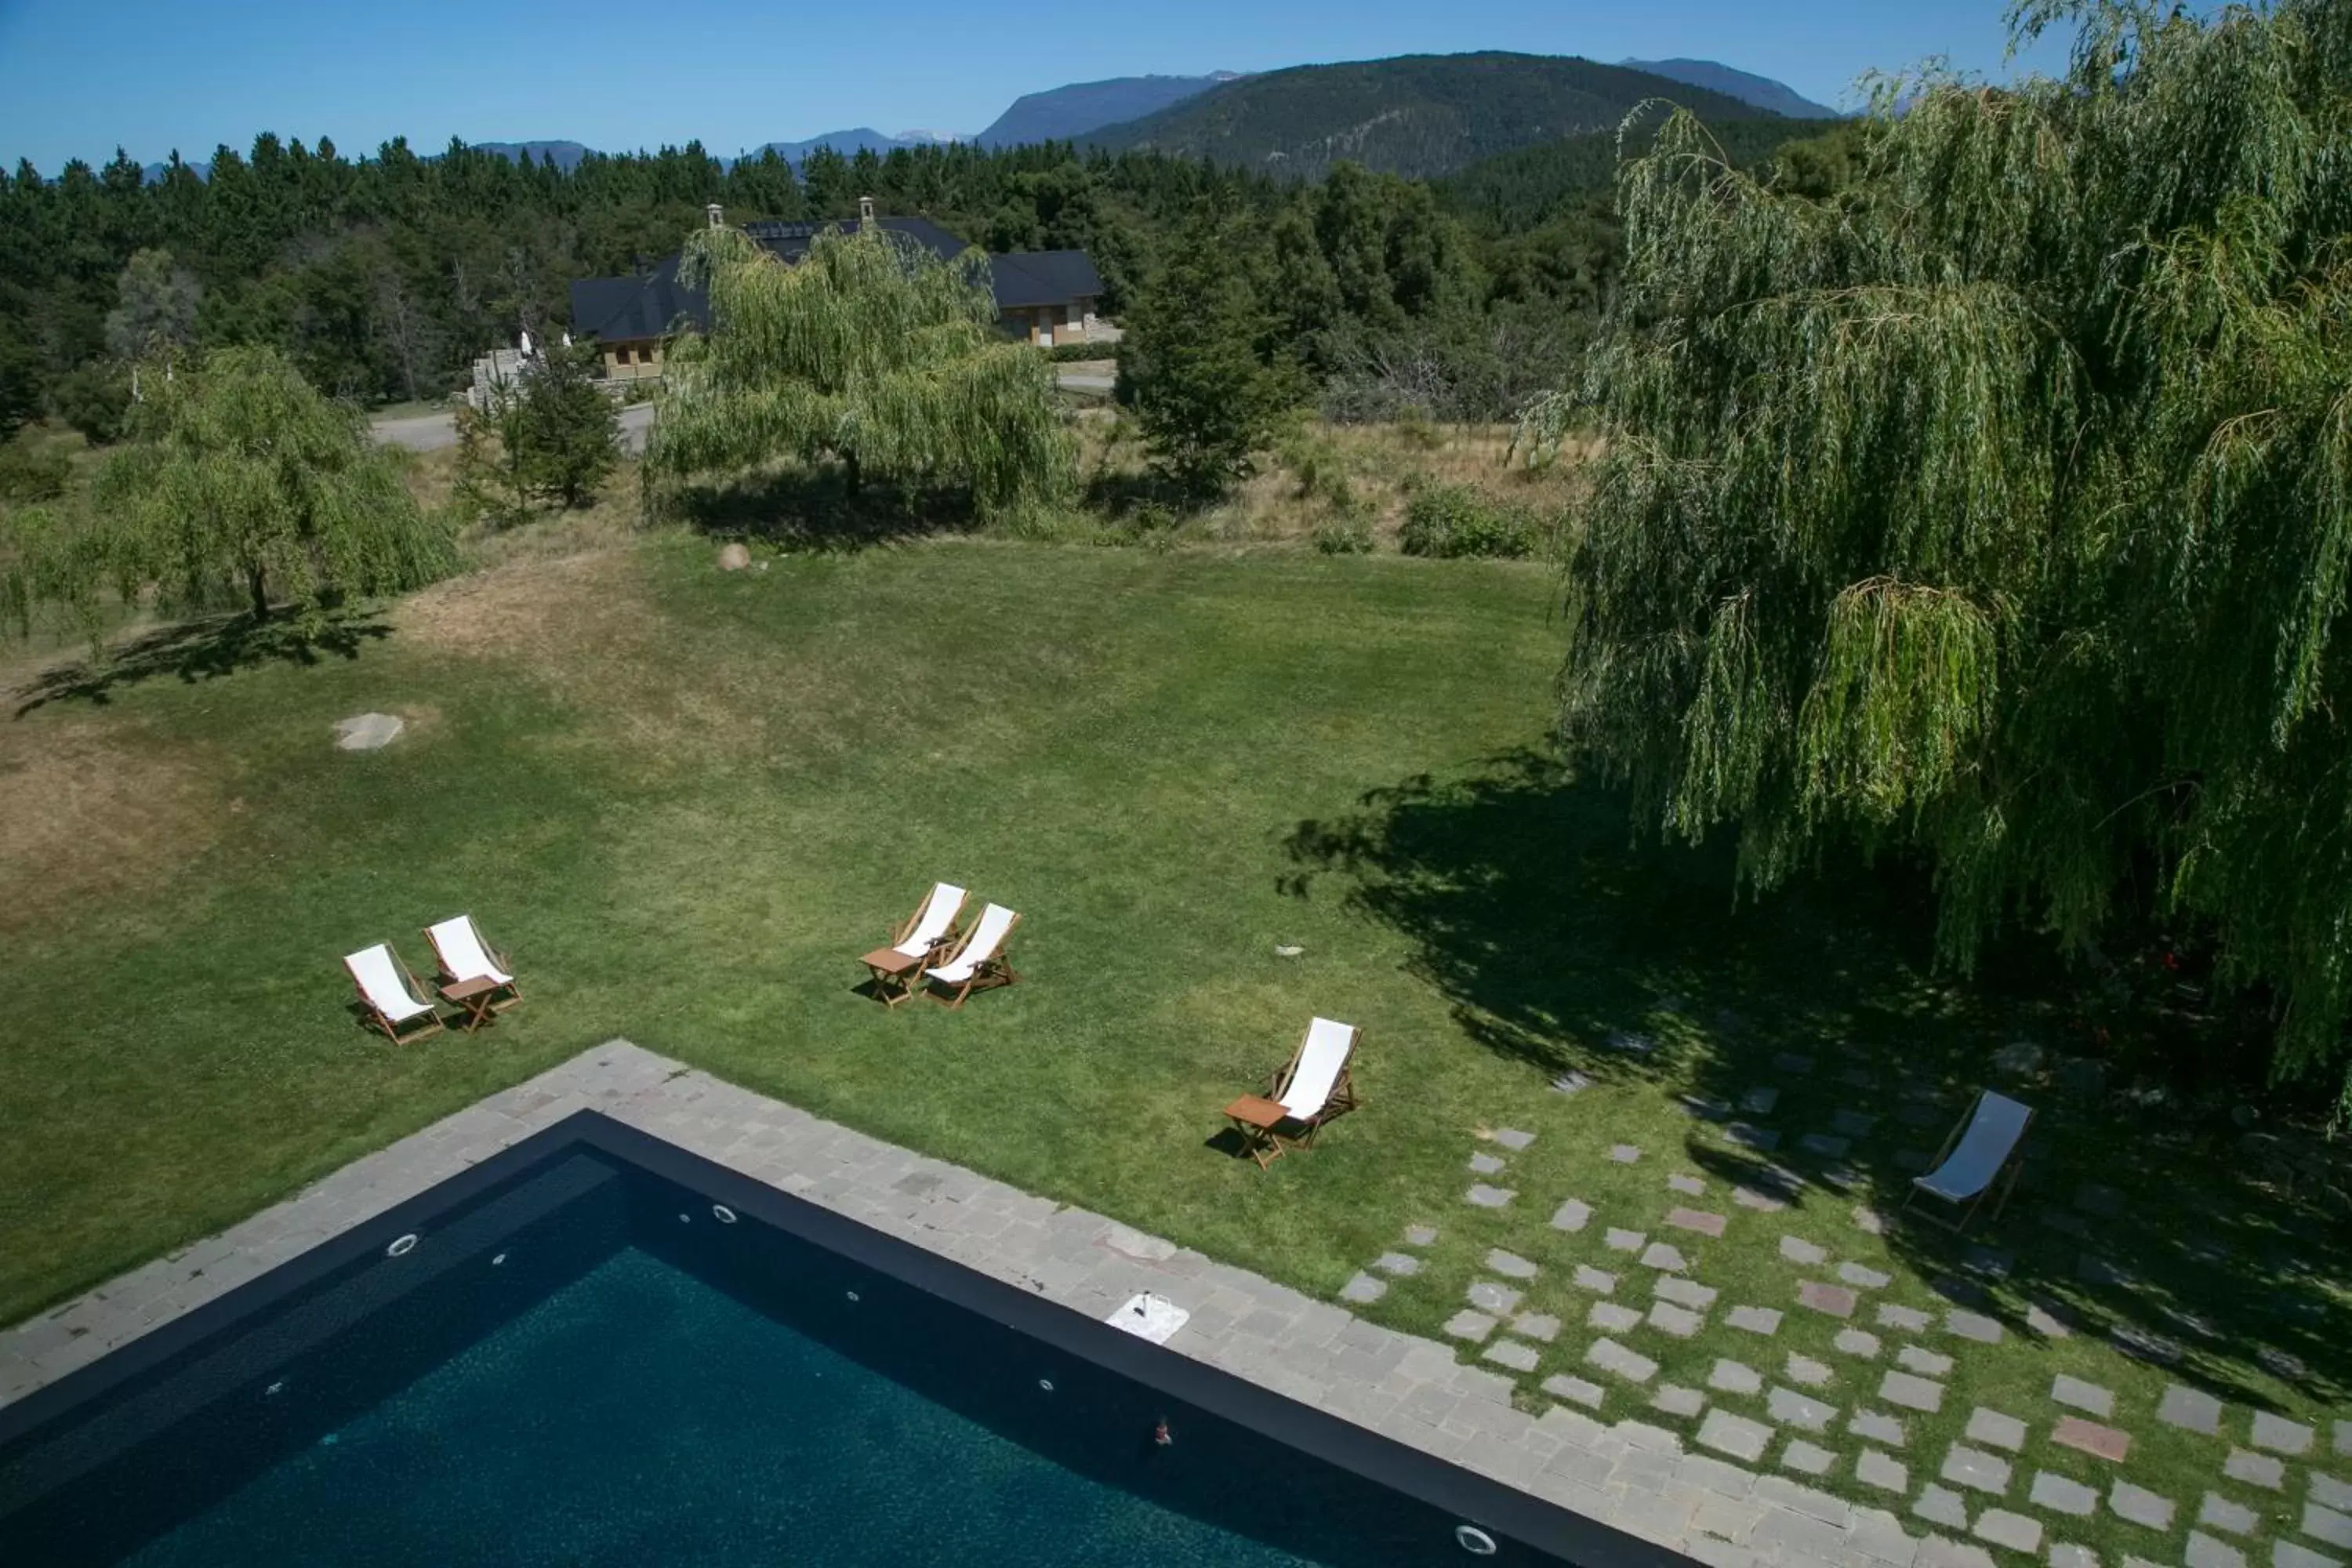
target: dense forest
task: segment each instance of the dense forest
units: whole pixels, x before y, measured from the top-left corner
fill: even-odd
[[[1223,262],[1250,279],[1268,315],[1260,337],[1324,388],[1335,413],[1375,414],[1403,401],[1438,416],[1498,416],[1556,375],[1606,291],[1616,243],[1608,210],[1614,135],[1577,137],[1442,187],[1340,164],[1316,184],[1291,184],[1159,153],[1085,151],[1063,143],[990,152],[966,145],[810,156],[798,172],[773,153],[728,165],[693,143],[648,154],[588,155],[572,167],[455,144],[429,157],[395,140],[364,159],[264,133],[245,155],[222,146],[204,176],[176,156],[152,179],[124,153],[100,169],[76,162],[52,180],[24,164],[0,186],[0,433],[47,411],[104,440],[121,419],[133,363],[184,349],[247,344],[278,349],[323,391],[362,403],[438,396],[458,385],[471,359],[529,329],[562,328],[572,279],[625,272],[673,251],[714,201],[733,219],[850,216],[865,194],[887,212],[927,216],[992,251],[1080,247],[1092,254],[1119,311],[1187,215],[1204,207],[1226,217]],[[1728,144],[1749,155],[1798,131],[1791,121],[1729,121]]]

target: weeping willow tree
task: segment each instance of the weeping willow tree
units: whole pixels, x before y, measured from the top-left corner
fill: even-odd
[[[731,227],[699,230],[687,246],[681,277],[709,291],[711,331],[677,342],[668,362],[669,391],[646,455],[649,480],[751,468],[782,458],[839,461],[851,494],[866,477],[966,488],[984,515],[1060,494],[1074,476],[1074,449],[1056,406],[1052,368],[1039,353],[1000,337],[983,258],[974,250],[950,262],[875,226],[819,236],[803,260],[787,266]]]
[[[216,350],[198,364],[148,377],[131,442],[112,454],[93,480],[87,516],[57,508],[0,519],[0,605],[21,634],[42,610],[62,611],[91,625],[100,592],[110,587],[127,603],[152,589],[156,606],[167,614],[194,613],[244,605],[257,620],[268,619],[275,601],[292,599],[312,616],[331,595],[383,592],[417,585],[450,570],[454,555],[447,528],[419,510],[389,455],[373,446],[358,414],[320,394],[274,349]]]
[[[1744,884],[1766,888],[1823,854],[1886,848],[1922,855],[1937,872],[1943,954],[1963,967],[2003,922],[2021,920],[2079,945],[2121,917],[2158,912],[2210,931],[2225,983],[2270,987],[2281,1009],[2274,1071],[2305,1073],[2339,1051],[2352,994],[2352,650],[2339,640],[2352,545],[2352,0],[2291,0],[2195,17],[2170,5],[2039,0],[2011,13],[2021,40],[2062,25],[2076,30],[2067,75],[1999,89],[1937,74],[1883,83],[1849,189],[1815,200],[1731,169],[1694,120],[1678,113],[1620,179],[1629,255],[1620,300],[1580,385],[1532,407],[1520,436],[1539,451],[1572,425],[1601,431],[1587,525],[1570,563],[1564,729],[1570,741],[1633,790],[1641,819],[1676,835],[1735,832]]]

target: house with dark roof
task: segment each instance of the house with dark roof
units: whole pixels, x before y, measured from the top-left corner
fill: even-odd
[[[663,341],[680,329],[708,330],[709,310],[704,291],[686,286],[679,278],[680,257],[673,255],[646,272],[628,277],[574,280],[570,286],[571,330],[575,337],[593,339],[599,347],[607,378],[623,381],[658,377],[662,371]],[[1043,346],[1091,341],[1108,335],[1095,311],[1104,286],[1088,257],[1081,249],[991,255],[987,258],[1000,326],[1014,336]],[[971,248],[962,239],[924,218],[877,216],[867,198],[858,219],[841,223],[761,221],[743,225],[744,234],[787,264],[802,259],[816,237],[829,228],[877,227],[948,260]],[[721,209],[707,208],[713,226],[724,222]]]

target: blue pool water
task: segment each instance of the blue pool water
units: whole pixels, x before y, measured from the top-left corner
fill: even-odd
[[[405,1217],[419,1239],[387,1257],[384,1238],[357,1234],[91,1374],[37,1410],[0,1411],[0,1565],[270,1568],[277,1564],[429,1564],[437,1567],[954,1564],[969,1568],[1465,1564],[1454,1514],[1408,1493],[1453,1496],[1399,1478],[1387,1450],[1338,1464],[1307,1452],[1280,1401],[1235,1401],[1220,1381],[1113,1334],[798,1205],[739,1215],[684,1182],[710,1180],[629,1145],[619,1152],[579,1139],[498,1165]],[[1502,1562],[1559,1562],[1506,1539]],[[1189,1389],[1229,1416],[1154,1390]]]

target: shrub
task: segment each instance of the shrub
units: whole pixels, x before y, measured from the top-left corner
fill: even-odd
[[[31,503],[57,500],[66,492],[71,479],[71,464],[65,455],[52,447],[37,447],[21,437],[0,445],[0,500]]]
[[[1400,548],[1407,554],[1444,558],[1473,557],[1524,558],[1535,552],[1541,531],[1536,519],[1525,507],[1495,500],[1465,485],[1436,484],[1421,489],[1411,499],[1400,537]]]
[[[1361,554],[1372,552],[1376,544],[1368,523],[1359,516],[1344,516],[1318,523],[1310,534],[1311,543],[1318,552],[1328,555]]]
[[[51,389],[51,405],[59,418],[94,446],[111,444],[121,437],[131,403],[129,378],[110,367],[91,363],[62,377]]]
[[[1118,347],[1114,342],[1090,342],[1057,344],[1039,351],[1048,361],[1054,363],[1079,363],[1114,360]]]

